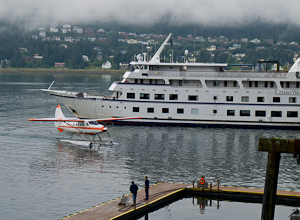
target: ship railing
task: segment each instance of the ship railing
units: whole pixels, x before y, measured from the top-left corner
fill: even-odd
[[[103,93],[85,93],[84,96],[85,98],[89,98],[104,99],[109,99],[111,100],[116,99],[111,95],[113,94]]]

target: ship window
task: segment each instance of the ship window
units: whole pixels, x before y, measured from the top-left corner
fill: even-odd
[[[199,109],[191,109],[191,114],[199,114]]]
[[[213,86],[219,86],[219,81],[213,81]]]
[[[139,107],[133,107],[133,112],[139,112]]]
[[[255,87],[258,87],[258,81],[255,81]]]
[[[289,103],[296,103],[296,97],[289,97]]]
[[[196,95],[189,95],[188,98],[189,101],[197,101],[198,100],[198,96]]]
[[[170,100],[178,100],[178,95],[176,94],[170,94],[169,97]]]
[[[235,116],[235,110],[227,110],[227,116]]]
[[[268,85],[268,81],[265,82],[265,86],[267,89]]]
[[[271,88],[274,87],[274,82],[272,81],[271,80],[270,85]]]
[[[140,99],[150,99],[150,94],[148,93],[140,93]]]
[[[298,112],[296,111],[287,111],[287,117],[298,117]]]
[[[281,87],[284,88],[284,86],[283,82],[280,82]]]
[[[282,112],[280,111],[271,111],[271,117],[282,117]]]
[[[147,112],[150,113],[154,113],[154,108],[150,107],[148,109],[147,107]]]
[[[264,97],[257,97],[257,102],[264,102],[265,101]]]
[[[213,99],[214,101],[218,100],[218,96],[213,96]]]
[[[237,81],[234,81],[234,87],[238,87],[238,85]]]
[[[169,108],[162,108],[162,113],[169,113]]]
[[[299,88],[300,86],[300,82],[296,82],[296,88]]]
[[[213,109],[213,114],[217,114],[217,110]]]
[[[224,81],[224,87],[227,87],[227,81]]]
[[[242,102],[249,102],[249,97],[247,96],[242,96],[241,99]]]
[[[289,82],[286,82],[286,88],[289,88],[290,86]]]
[[[280,102],[280,97],[273,97],[273,102]]]
[[[226,96],[226,101],[233,101],[233,96]]]
[[[250,110],[240,110],[240,116],[250,116]]]
[[[135,99],[135,93],[127,93],[127,98],[131,99]]]
[[[156,100],[164,100],[164,96],[166,95],[162,94],[155,94],[155,96],[154,96]]]
[[[183,114],[184,113],[184,109],[182,108],[177,108],[177,114]]]
[[[262,117],[266,116],[266,111],[261,111],[257,110],[259,111],[255,111],[255,116],[258,117]]]

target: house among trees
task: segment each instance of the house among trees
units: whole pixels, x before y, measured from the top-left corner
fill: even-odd
[[[64,68],[65,67],[65,63],[61,62],[63,63],[56,62],[55,64],[55,68],[56,67]]]
[[[105,33],[105,30],[102,28],[98,30],[97,33],[99,35],[105,35],[106,31]]]
[[[112,64],[108,61],[107,62],[102,64],[101,68],[104,69],[111,69],[112,68]]]
[[[74,34],[75,33],[82,34],[83,33],[83,29],[82,28],[78,26],[74,26],[73,29]]]
[[[129,69],[129,64],[127,63],[121,63],[120,61],[119,66],[119,68],[122,69]]]

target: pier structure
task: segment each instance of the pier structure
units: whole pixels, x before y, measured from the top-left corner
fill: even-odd
[[[232,187],[208,184],[204,187],[201,185],[196,185],[177,183],[167,183],[163,182],[151,186],[149,200],[145,200],[145,193],[144,189],[138,191],[137,198],[137,202],[136,206],[133,206],[131,195],[129,194],[111,201],[101,204],[79,212],[70,215],[61,219],[72,220],[77,220],[81,219],[90,220],[123,220],[139,218],[148,213],[173,202],[185,197],[197,196],[212,200],[225,200],[260,203],[262,201],[264,193],[264,189],[237,187]],[[277,191],[276,204],[289,205],[300,205],[300,192],[284,191]]]

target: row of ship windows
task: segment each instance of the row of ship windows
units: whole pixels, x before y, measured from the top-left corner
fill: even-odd
[[[261,87],[268,88],[277,88],[276,82],[272,81],[252,81],[246,80],[248,81],[242,81],[243,87],[248,88],[259,88],[257,87],[263,88]],[[239,88],[239,85],[237,81],[232,81],[210,80],[205,80],[205,83],[208,88],[219,87],[234,87]],[[202,87],[202,84],[200,80],[174,80],[170,79],[169,81],[171,86],[193,86]],[[164,80],[158,79],[150,79],[146,80],[142,79],[135,79],[135,83],[138,84],[165,84]],[[281,81],[279,85],[283,88],[300,88],[300,82],[290,81]]]
[[[258,117],[266,117],[266,111],[262,110],[256,110],[255,112],[255,116]],[[298,111],[287,111],[286,113],[286,117],[298,117]],[[250,116],[251,114],[250,110],[240,110],[239,112],[239,116],[246,116]],[[271,117],[282,117],[282,111],[271,111]],[[229,110],[231,109],[227,110],[227,116],[238,116],[236,113],[236,110]],[[199,114],[199,109],[195,108],[192,108],[191,110],[191,114]],[[177,114],[184,114],[184,109],[182,108],[177,108]],[[150,107],[147,108],[147,113],[154,113],[154,108]],[[162,108],[161,111],[163,113],[169,113],[169,108]],[[134,112],[140,112],[140,108],[138,107],[133,107],[132,110]],[[217,110],[213,110],[213,114],[217,114]]]
[[[154,99],[157,100],[165,100],[165,94],[154,94]],[[188,95],[188,101],[198,101],[198,95]],[[150,99],[150,94],[148,93],[140,93],[140,99]],[[169,100],[178,100],[178,94],[169,94]],[[241,98],[241,102],[249,102],[249,96],[242,96]],[[127,93],[127,98],[130,99],[135,99],[135,93]],[[296,97],[289,97],[289,103],[296,103],[297,101]],[[231,102],[235,101],[234,100],[234,97],[232,96],[226,96],[226,101]],[[273,102],[277,103],[281,102],[281,101],[280,97],[273,97]],[[257,97],[257,102],[265,102],[265,97]],[[216,101],[218,100],[218,96],[213,96],[213,100]]]

